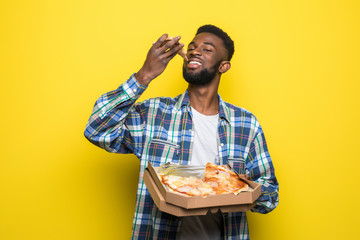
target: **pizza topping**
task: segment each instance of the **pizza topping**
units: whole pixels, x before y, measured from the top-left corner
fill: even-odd
[[[191,196],[204,196],[218,194],[225,194],[232,193],[237,194],[243,191],[248,191],[248,184],[239,178],[237,174],[226,168],[225,167],[216,165],[211,163],[207,163],[205,170],[204,178],[202,179],[194,177],[184,177],[173,175],[166,175],[160,174],[161,180],[163,184],[167,185],[169,190],[172,191],[182,193]]]

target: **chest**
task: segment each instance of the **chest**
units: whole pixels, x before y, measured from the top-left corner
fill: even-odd
[[[142,161],[150,161],[154,167],[167,162],[171,162],[185,165],[189,164],[193,153],[193,146],[195,138],[195,131],[206,131],[206,128],[216,128],[212,135],[217,139],[211,139],[212,142],[216,142],[216,149],[218,157],[218,164],[226,164],[230,162],[238,173],[245,173],[245,160],[248,154],[251,137],[247,128],[238,121],[229,123],[226,119],[219,118],[215,125],[213,123],[208,126],[203,126],[201,121],[195,120],[189,112],[185,111],[178,111],[169,115],[155,114],[148,120],[145,127],[144,144],[143,148]]]

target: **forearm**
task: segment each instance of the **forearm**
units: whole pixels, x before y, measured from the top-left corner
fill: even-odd
[[[262,195],[258,198],[256,202],[256,206],[251,210],[254,212],[267,213],[275,209],[279,202],[279,198],[278,194],[279,186],[277,180],[275,176],[275,172],[273,164],[268,151],[267,146],[264,135],[261,130],[256,136],[253,141],[250,148],[250,152],[247,161],[250,167],[250,177],[257,183],[261,184]]]
[[[138,83],[133,74],[130,79],[125,82],[117,89],[101,96],[97,101],[87,124],[84,134],[87,139],[96,145],[110,152],[125,152],[120,143],[124,142],[124,137],[126,137],[128,142],[131,137],[128,129],[127,122],[131,125],[131,121],[138,122],[135,118],[141,118],[140,114],[135,112],[132,113],[133,119],[126,119],[130,113],[131,109],[139,97],[146,88]],[[142,127],[140,126],[130,126],[133,127]]]
[[[116,90],[103,95],[99,98],[94,107],[93,112],[89,120],[84,134],[87,139],[96,145],[110,152],[117,152],[126,153],[133,152],[139,156],[142,144],[141,132],[144,125],[144,113],[146,110],[136,109],[134,106],[135,102],[151,81],[161,74],[165,69],[168,63],[183,46],[179,41],[180,37],[176,37],[166,42],[167,34],[164,34],[153,44],[148,53],[142,68]]]
[[[256,182],[260,183],[261,187],[262,195],[257,199],[255,207],[251,210],[254,212],[262,213],[264,214],[269,212],[275,209],[277,206],[279,202],[278,189],[278,184],[276,180],[272,180],[259,178]]]

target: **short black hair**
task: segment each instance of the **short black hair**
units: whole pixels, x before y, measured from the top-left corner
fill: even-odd
[[[196,35],[197,35],[204,32],[211,33],[219,37],[223,40],[224,45],[227,50],[228,54],[228,61],[230,61],[234,53],[234,43],[232,39],[230,38],[228,34],[221,29],[213,25],[207,24],[209,25],[204,25],[198,28]]]

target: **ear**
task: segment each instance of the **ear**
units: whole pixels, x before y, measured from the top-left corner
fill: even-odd
[[[219,72],[221,73],[225,73],[226,72],[230,69],[231,65],[229,61],[222,61],[220,64],[219,68]]]

